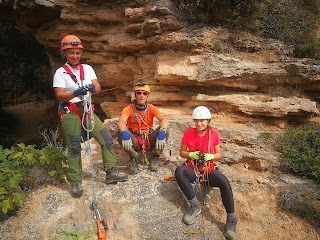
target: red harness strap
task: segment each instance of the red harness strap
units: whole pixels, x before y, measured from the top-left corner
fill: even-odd
[[[76,77],[67,65],[64,65],[62,66],[70,76],[75,83],[79,83],[78,82]],[[80,80],[83,81],[84,79],[84,70],[82,64],[79,64],[80,76]]]
[[[76,104],[71,102],[68,102],[69,105],[65,107],[64,107],[63,111],[60,112],[59,117],[59,121],[63,115],[72,111],[73,111],[79,116],[80,120],[82,117],[81,113]],[[78,82],[76,75],[73,74],[73,73],[67,65],[64,65],[62,66],[70,76],[75,83],[79,85]],[[84,70],[82,64],[79,64],[80,76],[80,80],[83,81],[84,79]],[[94,106],[95,105],[91,104],[92,112],[94,111]],[[86,122],[86,118],[83,119],[83,124],[87,123]],[[90,111],[89,114],[89,118],[91,114],[91,112]]]
[[[138,150],[142,149],[143,143],[143,141],[142,136],[135,135],[136,139],[137,137],[138,143]],[[145,141],[145,147],[148,149],[152,148],[151,147],[149,141]]]
[[[60,112],[59,117],[59,121],[63,115],[72,111],[74,111],[77,116],[81,119],[82,119],[82,115],[79,109],[78,110],[78,106],[74,103],[70,102],[67,104],[70,104],[62,109],[64,110]],[[92,113],[94,110],[94,104],[91,104]],[[86,118],[83,119],[83,124],[86,124]],[[89,118],[91,115],[91,110],[88,115]]]

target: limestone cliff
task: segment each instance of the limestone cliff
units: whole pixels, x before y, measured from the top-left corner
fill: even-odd
[[[82,40],[85,47],[84,61],[92,65],[96,70],[105,94],[97,100],[102,106],[108,118],[117,117],[122,106],[130,101],[133,84],[139,80],[145,80],[151,85],[152,93],[149,100],[157,105],[170,106],[178,106],[189,112],[192,107],[200,104],[207,105],[215,113],[225,112],[243,121],[251,119],[262,119],[270,122],[285,121],[305,121],[320,114],[315,102],[319,100],[320,85],[319,80],[319,63],[311,59],[295,59],[291,57],[294,48],[276,40],[259,38],[246,33],[233,33],[223,28],[203,26],[189,26],[186,20],[169,0],[153,1],[142,0],[138,1],[53,1],[15,1],[14,5],[9,1],[0,1],[0,9],[8,18],[13,19],[22,31],[33,36],[46,50],[52,66],[52,73],[61,63],[59,52],[59,44],[62,37],[67,34],[77,34]]]
[[[186,208],[183,198],[175,182],[162,181],[163,175],[173,172],[176,165],[182,161],[178,155],[180,142],[183,131],[190,126],[190,114],[195,105],[206,105],[214,112],[213,125],[221,134],[224,158],[219,167],[229,179],[234,189],[236,208],[239,219],[238,233],[241,239],[317,239],[319,235],[312,226],[280,208],[277,200],[281,191],[297,186],[310,192],[315,191],[312,183],[278,172],[279,155],[270,139],[262,138],[262,133],[274,133],[280,130],[288,123],[319,121],[320,63],[311,59],[296,59],[292,57],[293,47],[272,39],[265,39],[245,33],[233,33],[226,29],[219,27],[188,25],[186,19],[169,0],[152,1],[144,0],[129,1],[87,0],[10,1],[0,0],[0,15],[16,23],[21,31],[32,36],[45,47],[52,67],[52,73],[62,64],[59,53],[60,41],[65,34],[74,34],[80,37],[85,46],[84,61],[94,67],[104,92],[93,100],[99,104],[106,115],[106,124],[114,135],[116,128],[116,121],[122,107],[131,102],[133,84],[139,80],[145,80],[152,86],[149,101],[161,108],[170,120],[171,135],[161,160],[160,172],[150,174],[145,168],[136,176],[130,176],[127,183],[110,186],[103,185],[104,173],[99,170],[96,175],[98,203],[110,224],[110,239],[223,239],[224,211],[219,194],[215,188],[211,193],[212,200],[197,225],[186,228],[181,222],[181,217]],[[13,233],[20,232],[16,239],[51,239],[58,228],[70,229],[84,234],[91,230],[90,208],[90,169],[84,161],[84,179],[85,195],[79,199],[69,198],[68,184],[40,189],[30,195],[25,207],[19,214],[0,226],[0,239],[12,239]],[[115,142],[115,148],[120,159],[118,170],[127,172],[127,159],[121,147]],[[94,149],[95,167],[101,168],[98,151]],[[25,223],[21,230],[20,222]]]

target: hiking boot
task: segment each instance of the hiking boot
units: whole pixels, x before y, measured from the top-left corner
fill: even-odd
[[[131,173],[133,174],[133,175],[138,173],[139,171],[138,160],[136,158],[132,157],[130,160]]]
[[[158,160],[159,156],[155,156],[151,159],[150,163],[149,168],[150,171],[157,172],[158,170]]]
[[[118,182],[124,182],[128,180],[128,176],[127,175],[121,176],[120,176],[113,174],[112,168],[106,171],[106,178],[105,183],[108,184],[114,184]]]
[[[194,223],[196,219],[196,218],[201,212],[201,208],[197,205],[195,206],[191,205],[187,212],[184,216],[183,218],[183,222],[188,225],[190,225]]]
[[[227,217],[226,226],[226,234],[227,238],[231,240],[235,240],[236,238],[236,232],[237,218],[234,216],[229,216]]]
[[[74,183],[76,184],[72,184],[72,196],[76,198],[77,198],[81,197],[83,193],[83,189],[80,183]]]

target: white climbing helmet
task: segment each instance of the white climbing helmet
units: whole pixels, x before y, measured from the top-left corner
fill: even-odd
[[[207,107],[203,106],[200,106],[196,107],[193,111],[192,115],[192,119],[211,119],[212,115],[211,117],[211,113],[210,111]]]

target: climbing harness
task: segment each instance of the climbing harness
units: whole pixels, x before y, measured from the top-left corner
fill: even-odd
[[[143,164],[144,162],[147,166],[149,163],[149,161],[147,157],[147,149],[150,149],[151,147],[149,140],[149,135],[152,131],[150,130],[151,128],[145,121],[148,111],[148,106],[147,102],[146,105],[144,109],[143,116],[137,113],[135,101],[132,104],[134,115],[134,121],[137,126],[138,130],[137,134],[136,135],[138,142],[140,143],[139,139],[140,140],[141,139],[141,145],[143,157]],[[139,124],[139,118],[143,124],[147,127],[147,132],[143,133],[141,130],[141,124]]]
[[[59,110],[59,122],[61,118],[64,114],[74,111],[73,112],[81,119],[82,117],[82,124],[83,128],[86,123],[87,118],[84,118],[84,114],[82,115],[78,107],[78,103],[66,102],[62,102],[64,103],[60,103],[58,108]],[[62,66],[70,76],[73,81],[78,85],[78,87],[83,86],[84,75],[84,71],[83,67],[80,63],[79,65],[80,77],[80,85],[79,82],[76,76],[66,64]],[[84,105],[84,110],[88,113],[90,118],[93,114],[92,113],[94,110],[94,106],[91,102],[91,99],[90,101],[90,105]],[[84,85],[85,89],[90,90],[90,84],[85,86]],[[61,106],[63,109],[60,111]],[[84,104],[85,102],[86,101],[81,102]]]
[[[80,87],[79,83],[77,79],[76,75],[74,75],[70,68],[65,64],[62,66],[70,76],[73,81]],[[84,70],[82,64],[77,65],[79,66],[80,75],[81,85],[83,85],[83,82],[82,82],[84,79]]]
[[[199,187],[199,182],[202,186],[202,192],[200,191],[198,186],[198,190],[203,198],[203,201],[204,205],[208,204],[208,201],[210,197],[209,193],[210,187],[209,179],[209,175],[212,170],[215,170],[215,166],[213,162],[212,161],[208,161],[208,163],[204,158],[204,154],[200,154],[199,159],[197,163],[197,166],[193,169],[199,173],[197,174],[196,172],[196,186],[198,185]],[[209,129],[208,136],[208,149],[207,151],[210,155],[211,135],[211,129]]]
[[[148,138],[148,133],[142,133],[141,137],[142,139],[142,146],[143,162],[147,164],[147,165],[149,164],[149,160],[147,158],[147,152],[146,141],[150,140]]]

